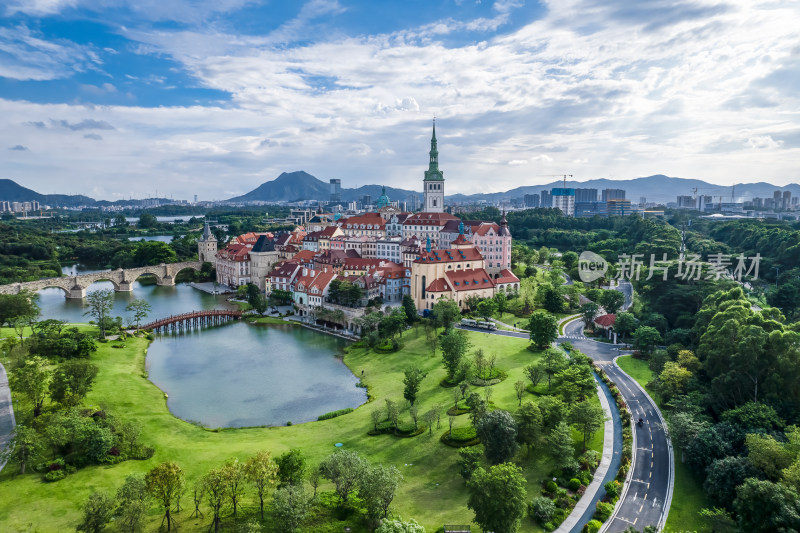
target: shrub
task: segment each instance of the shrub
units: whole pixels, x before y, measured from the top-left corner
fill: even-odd
[[[326,420],[334,418],[342,415],[347,414],[353,411],[353,408],[346,408],[326,413],[322,415],[318,416],[318,421]]]
[[[529,516],[542,525],[544,525],[552,519],[556,509],[554,502],[549,498],[542,496],[533,499],[528,505],[528,512]]]
[[[56,470],[52,470],[47,472],[44,476],[45,481],[50,482],[55,482],[64,479],[67,475],[65,469],[60,469]]]
[[[556,483],[551,480],[546,482],[545,487],[546,492],[553,494],[557,491],[558,487]]]
[[[613,513],[614,507],[612,504],[605,502],[597,502],[596,510],[594,514],[594,518],[604,523],[611,515]]]
[[[602,523],[596,520],[591,520],[585,525],[583,529],[583,533],[597,533],[602,526]]]
[[[580,479],[582,485],[588,486],[592,481],[593,480],[593,476],[591,472],[587,470],[586,471],[582,471],[579,475],[579,479]]]
[[[612,480],[604,484],[605,490],[609,500],[613,500],[619,497],[620,493],[621,487],[620,483],[614,480]]]
[[[477,437],[477,433],[475,428],[471,426],[455,428],[450,432],[449,439],[455,441],[467,441],[475,439]]]
[[[581,484],[582,484],[580,480],[576,478],[571,478],[567,485],[567,486],[570,490],[575,491],[576,491],[580,488]]]

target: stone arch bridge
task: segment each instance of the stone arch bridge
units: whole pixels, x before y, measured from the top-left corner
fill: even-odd
[[[159,286],[173,286],[178,273],[185,269],[200,271],[203,263],[195,260],[195,262],[187,262],[163,264],[127,269],[120,269],[73,276],[43,279],[35,281],[0,285],[0,294],[16,294],[25,290],[35,292],[45,288],[56,287],[63,290],[67,298],[85,298],[87,287],[98,281],[109,281],[113,284],[115,292],[129,292],[133,290],[133,284],[141,275],[154,275]]]

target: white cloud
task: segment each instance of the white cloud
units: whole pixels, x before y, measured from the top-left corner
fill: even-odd
[[[49,80],[69,77],[76,73],[91,70],[99,70],[102,62],[90,46],[83,46],[67,41],[46,40],[40,33],[21,24],[15,27],[0,27],[0,76],[17,80]]]
[[[180,63],[203,86],[231,93],[233,101],[227,108],[171,107],[162,108],[45,106],[0,100],[0,142],[10,146],[20,143],[39,153],[48,145],[48,161],[27,161],[13,151],[15,175],[37,181],[45,172],[68,179],[101,180],[107,190],[130,189],[138,179],[172,185],[176,194],[221,198],[219,183],[235,183],[241,193],[284,171],[304,169],[321,178],[344,177],[346,187],[370,182],[417,189],[427,162],[430,118],[436,114],[441,164],[451,192],[502,190],[531,182],[531,174],[573,173],[578,180],[602,176],[632,177],[657,173],[725,182],[769,179],[779,184],[798,179],[799,142],[783,141],[797,131],[799,96],[789,89],[797,64],[800,11],[787,4],[684,2],[675,5],[662,2],[603,2],[588,0],[551,1],[546,16],[512,33],[457,47],[421,40],[419,28],[387,35],[337,36],[293,47],[277,46],[278,37],[291,40],[304,35],[296,20],[312,21],[344,9],[336,2],[309,2],[296,19],[267,36],[242,36],[215,30],[124,30],[124,35],[141,43],[141,53],[166,54]],[[66,128],[19,127],[26,123],[47,125],[53,116],[74,125],[88,119],[114,125],[115,131],[103,140],[103,153],[87,152],[87,142]],[[466,22],[437,21],[441,34],[461,30]],[[495,3],[496,16],[502,16],[509,4]]]

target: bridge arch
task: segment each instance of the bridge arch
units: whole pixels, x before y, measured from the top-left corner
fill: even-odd
[[[59,289],[68,297],[70,294],[70,289],[62,284],[54,283],[44,283],[36,288],[35,292],[37,293],[42,290],[54,288]]]
[[[187,264],[189,265],[184,265],[179,268],[172,270],[172,269],[168,271],[168,275],[171,275],[173,280],[177,280],[178,276],[183,272],[188,270],[200,273],[202,269],[202,264]]]
[[[115,292],[120,290],[119,282],[115,280],[113,276],[109,275],[110,276],[100,276],[93,279],[80,288],[87,289],[94,284],[100,282],[110,282],[114,288]]]

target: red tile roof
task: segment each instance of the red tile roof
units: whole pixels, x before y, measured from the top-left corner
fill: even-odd
[[[290,259],[294,262],[307,262],[313,260],[317,252],[310,250],[301,250]]]
[[[606,328],[610,327],[614,325],[616,320],[616,314],[606,314],[595,318],[594,323],[602,327]]]
[[[249,260],[249,254],[251,247],[250,245],[242,244],[230,244],[225,248],[217,252],[217,258],[230,261],[240,261],[244,262]]]
[[[458,271],[447,271],[445,274],[450,285],[457,291],[464,291],[488,288],[492,288],[496,285],[484,268],[473,269]]]
[[[375,213],[366,213],[366,214],[354,216],[340,220],[339,224],[343,229],[384,229],[386,222],[381,216]]]
[[[506,269],[502,269],[499,274],[499,277],[495,279],[495,284],[517,283],[520,281],[510,270]]]
[[[442,226],[443,226],[450,220],[456,220],[458,218],[448,213],[415,213],[407,218],[404,222],[404,225]]]
[[[483,257],[477,247],[463,249],[435,249],[428,252],[425,250],[421,250],[419,257],[413,261],[416,263],[436,263],[457,262],[483,260]]]
[[[451,244],[456,245],[469,245],[473,244],[463,235],[465,234],[459,234],[457,238],[451,242]]]

